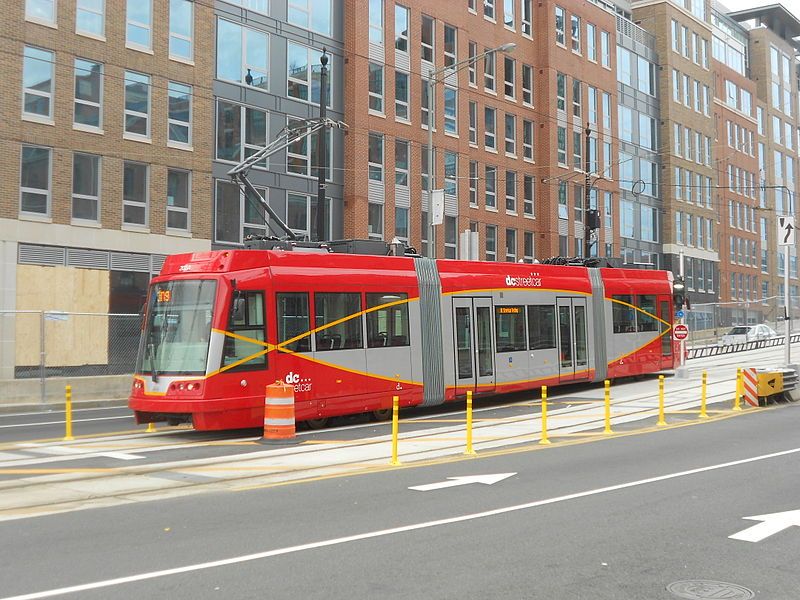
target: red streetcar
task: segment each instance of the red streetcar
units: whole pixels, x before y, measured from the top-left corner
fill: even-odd
[[[294,386],[296,419],[317,426],[334,416],[368,412],[385,419],[390,413],[393,394],[399,396],[401,406],[434,405],[464,397],[469,389],[480,395],[527,390],[569,382],[594,381],[673,369],[677,356],[672,340],[673,290],[671,273],[664,271],[564,265],[478,262],[311,251],[290,248],[283,250],[227,250],[170,256],[150,287],[130,403],[138,422],[191,423],[198,431],[262,426],[265,385],[280,379]]]

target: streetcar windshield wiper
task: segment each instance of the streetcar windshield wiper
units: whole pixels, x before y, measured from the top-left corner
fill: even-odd
[[[158,383],[158,372],[156,364],[156,347],[154,343],[150,342],[147,347],[150,360],[151,372],[151,377],[153,382]]]

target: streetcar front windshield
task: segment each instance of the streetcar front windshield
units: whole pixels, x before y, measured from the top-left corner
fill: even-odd
[[[216,287],[216,280],[180,280],[157,283],[151,286],[148,300],[147,319],[142,335],[137,361],[137,372],[155,377],[162,375],[203,375],[206,370]]]

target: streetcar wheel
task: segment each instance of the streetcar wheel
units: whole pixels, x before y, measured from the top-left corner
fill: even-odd
[[[305,421],[309,429],[316,430],[321,429],[327,426],[329,419],[327,418],[319,418],[317,419],[310,419]]]
[[[375,421],[385,421],[390,419],[392,415],[392,409],[383,409],[381,410],[372,411],[372,415]]]

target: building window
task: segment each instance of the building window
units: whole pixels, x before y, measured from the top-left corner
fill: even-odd
[[[74,85],[75,93],[73,121],[75,125],[99,130],[102,126],[102,98],[103,68],[102,64],[75,58],[74,74],[75,80]]]
[[[533,68],[529,65],[522,64],[522,98],[523,104],[529,105],[533,106]]]
[[[484,57],[484,86],[485,90],[493,92],[495,91],[495,52],[487,52]]]
[[[434,49],[434,19],[426,15],[422,15],[421,30],[421,57],[423,61],[433,63]]]
[[[487,165],[485,168],[485,205],[487,208],[496,209],[496,167]]]
[[[320,133],[311,136],[307,136],[292,143],[287,147],[287,173],[313,177],[318,177],[318,169],[316,165],[318,158],[317,145]],[[331,172],[333,145],[331,141],[331,130],[329,129],[324,133],[327,137],[326,147],[328,151],[327,163],[328,167],[326,175],[327,180],[331,180]],[[288,127],[302,129],[306,127],[303,121],[288,118]],[[257,149],[266,144],[262,143]]]
[[[621,237],[630,238],[634,238],[635,234],[635,229],[634,218],[635,210],[634,203],[630,201],[622,200],[620,202],[621,210],[620,231]]]
[[[77,0],[76,7],[76,33],[87,34],[100,37],[104,37],[105,0]]]
[[[506,112],[505,119],[505,153],[512,156],[516,156],[516,119],[515,115]]]
[[[395,71],[395,112],[396,118],[401,119],[406,121],[409,120],[409,88],[408,90],[409,75],[400,71]]]
[[[217,180],[215,191],[215,242],[241,244],[244,236],[251,235],[263,235],[267,232],[264,216],[260,206],[252,199],[247,199],[239,186],[227,181]],[[263,200],[267,201],[267,190],[263,188],[255,188]],[[287,225],[291,227],[293,214],[287,207]],[[305,210],[307,202],[306,197],[299,196]],[[307,224],[304,213],[303,228]]]
[[[193,38],[194,2],[187,0],[170,0],[170,6],[169,27],[170,31],[169,38],[169,54],[171,58],[176,58],[191,61],[193,57]]]
[[[556,43],[563,46],[565,45],[565,12],[563,8],[556,6],[555,9],[555,23],[556,39]]]
[[[601,31],[601,63],[603,67],[610,68],[611,61],[610,54],[610,37],[609,33],[605,31]]]
[[[147,164],[125,161],[123,177],[123,224],[129,225],[146,226],[148,222],[149,169]]]
[[[369,110],[375,112],[383,114],[384,75],[383,66],[375,63],[369,63]]]
[[[327,36],[331,36],[331,4],[330,0],[289,0],[288,5],[288,21],[293,24],[303,28],[317,32]]]
[[[575,15],[571,15],[571,41],[572,51],[580,53],[581,51],[581,23],[579,17]]]
[[[444,193],[449,195],[456,196],[457,194],[457,182],[458,154],[455,152],[445,151],[444,156]]]
[[[223,19],[217,19],[217,78],[266,90],[268,89],[268,68],[269,60],[268,35],[263,32],[247,28]]]
[[[131,47],[148,50],[152,50],[152,41],[151,37],[152,29],[152,0],[127,0],[126,27],[126,43]]]
[[[533,122],[527,120],[523,120],[523,138],[522,142],[523,146],[523,158],[529,161],[533,161],[533,147],[534,131]]]
[[[409,8],[395,4],[395,50],[401,52],[408,53],[410,12]]]
[[[523,214],[527,216],[534,216],[534,177],[530,175],[525,175],[523,179]]]
[[[457,61],[457,29],[449,25],[445,24],[444,27],[444,66],[446,67],[454,65]]]
[[[496,140],[495,136],[496,126],[496,113],[494,108],[485,107],[484,112],[484,128],[485,148],[488,149],[496,150]]]
[[[223,100],[219,100],[217,106],[216,159],[237,163],[251,156],[257,151],[266,145],[268,119],[265,111],[239,105]],[[309,167],[307,158],[303,156],[302,174],[306,174]],[[258,168],[267,168],[267,158],[252,166]],[[288,160],[287,171],[291,171],[293,165],[291,156]]]
[[[521,0],[521,14],[520,18],[521,22],[521,31],[523,35],[532,36],[532,24],[533,4],[533,0]]]
[[[150,76],[133,72],[125,71],[125,134],[146,138],[150,138]]]
[[[515,99],[515,60],[508,57],[504,57],[504,94],[506,98]]]
[[[73,153],[73,162],[72,203],[72,219],[95,222],[99,222],[99,209],[101,161],[99,156],[89,154]]]
[[[581,82],[573,77],[573,91],[572,95],[573,115],[580,118],[581,113],[582,103]],[[590,86],[589,86],[590,94],[595,90]]]
[[[368,161],[369,179],[376,181],[383,181],[383,135],[378,133],[369,133],[368,156]]]
[[[56,0],[26,0],[25,7],[25,19],[51,25],[56,25]]]
[[[566,128],[559,126],[557,128],[557,160],[559,165],[566,166],[567,164],[566,137]]]
[[[484,17],[491,20],[495,20],[495,0],[483,0],[483,9]]]
[[[51,149],[37,146],[22,146],[21,151],[20,186],[20,212],[24,214],[31,214],[43,216],[50,216],[51,194]]]
[[[516,172],[512,171],[506,170],[505,175],[505,188],[506,210],[507,212],[515,214],[517,213],[517,207]]]
[[[513,30],[515,27],[514,2],[517,0],[504,0],[504,23],[505,27]]]
[[[477,44],[471,40],[468,44],[468,79],[469,85],[473,86],[477,86],[476,65],[476,61],[474,60],[477,55]]]
[[[556,83],[557,83],[556,89],[557,97],[557,109],[561,111],[565,111],[566,101],[566,75],[562,73],[557,73]]]
[[[558,203],[557,210],[559,219],[568,219],[568,214],[567,181],[559,181],[558,184],[557,199]],[[560,253],[562,256],[566,254],[566,250]]]
[[[168,87],[168,140],[181,145],[190,146],[192,142],[192,129],[191,125],[192,113],[192,87],[175,82],[169,82]]]
[[[55,56],[53,52],[26,46],[24,50],[23,67],[23,115],[50,121],[53,115],[53,85]]]
[[[496,261],[496,226],[492,225],[486,225],[486,243],[485,247],[486,251],[486,261]]]
[[[399,238],[402,242],[408,243],[409,237],[409,209],[402,207],[395,207],[395,236]]]
[[[288,192],[287,195],[287,224],[292,231],[302,236],[310,237],[310,232],[316,225],[317,201],[317,197]],[[330,199],[326,199],[326,214],[328,217],[324,225],[323,239],[330,239]]]
[[[505,262],[516,262],[516,244],[517,246],[516,237],[517,231],[514,229],[506,229],[506,251]]]
[[[596,41],[596,29],[595,25],[587,22],[586,27],[587,51],[587,57],[590,61],[597,62]]]
[[[298,100],[310,101],[319,105],[321,84],[321,64],[314,64],[313,49],[288,41],[287,48],[287,95]],[[327,81],[326,98],[327,107],[331,105],[330,83],[333,78],[329,76]]]
[[[407,141],[395,139],[395,182],[396,186],[400,186],[407,187],[409,178],[409,142]]]
[[[384,204],[370,202],[368,205],[368,233],[370,239],[383,239],[384,223]]]
[[[445,215],[444,218],[444,240],[445,258],[451,259],[455,259],[457,254],[457,219],[455,216]]]
[[[457,135],[457,92],[456,88],[446,86],[444,89],[444,132]]]
[[[478,175],[478,165],[477,161],[469,161],[469,202],[470,206],[478,207],[477,189]]]
[[[534,236],[533,232],[524,231],[523,252],[524,256],[523,257],[524,262],[529,264],[533,263],[534,257]]]
[[[573,166],[575,169],[582,170],[584,165],[582,159],[582,150],[581,131],[573,131]]]
[[[469,101],[468,107],[469,117],[469,143],[472,145],[477,145],[477,103],[473,101]]]
[[[369,0],[369,41],[372,43],[383,44],[383,0]]]
[[[169,169],[167,180],[167,204],[166,225],[167,229],[185,231],[189,231],[190,225],[189,217],[190,213],[191,183],[190,172],[181,170]]]

